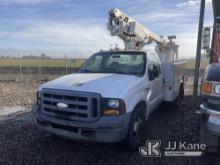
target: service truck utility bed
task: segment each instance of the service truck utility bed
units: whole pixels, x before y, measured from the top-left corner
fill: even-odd
[[[164,101],[168,101],[170,102],[174,101],[177,97],[179,93],[180,84],[181,80],[182,82],[184,77],[184,73],[183,71],[185,68],[186,61],[182,60],[177,61],[164,63],[163,62],[162,66],[164,74],[165,89],[164,90]]]

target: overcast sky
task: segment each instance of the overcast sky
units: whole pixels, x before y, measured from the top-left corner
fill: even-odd
[[[66,52],[70,56],[74,56],[76,51],[78,56],[88,56],[92,53],[101,49],[108,49],[110,44],[114,44],[118,43],[120,47],[124,47],[121,41],[115,37],[111,37],[106,29],[107,15],[109,9],[114,8],[118,8],[134,18],[154,32],[164,36],[176,34],[178,39],[177,42],[180,46],[180,55],[183,57],[195,56],[199,14],[200,0],[115,0],[33,0],[0,0],[0,48],[1,52],[6,52],[3,50],[23,50],[23,52],[35,51],[37,53],[40,51],[46,50],[50,51],[49,55],[57,56],[62,52]],[[212,8],[210,0],[206,0],[206,8],[205,25],[212,25]]]

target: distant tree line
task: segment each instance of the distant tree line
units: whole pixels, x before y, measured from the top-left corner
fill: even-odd
[[[1,59],[8,59],[12,57],[9,56],[0,56]]]
[[[43,53],[39,56],[33,55],[27,55],[20,57],[23,59],[50,59],[50,57]],[[6,56],[0,56],[1,59],[6,59],[15,58],[13,57],[8,55]]]
[[[21,57],[24,59],[50,59],[50,57],[43,53],[39,56],[31,55]]]

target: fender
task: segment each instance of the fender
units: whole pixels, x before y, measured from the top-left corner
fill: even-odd
[[[145,117],[147,121],[150,111],[149,113],[148,106],[148,101],[150,93],[150,89],[148,87],[147,90],[141,90],[138,92],[131,92],[130,94],[130,91],[128,95],[127,91],[124,96],[125,96],[124,98],[126,105],[127,113],[132,113],[135,108],[139,105],[142,104],[145,106]],[[143,88],[144,87],[140,88],[143,89]]]

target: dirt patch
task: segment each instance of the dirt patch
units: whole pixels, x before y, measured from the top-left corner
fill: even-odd
[[[38,82],[14,82],[8,81],[10,82],[5,81],[1,81],[3,82],[0,82],[0,108],[6,107],[23,106],[30,106],[35,102],[36,98],[36,91],[40,83]]]

